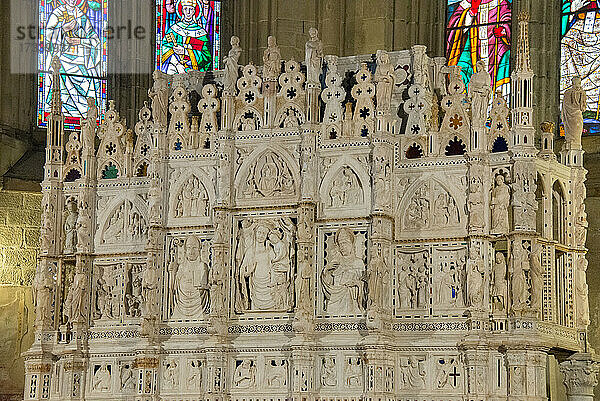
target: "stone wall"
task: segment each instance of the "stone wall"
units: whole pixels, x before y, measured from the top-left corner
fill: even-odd
[[[2,190],[0,194],[0,284],[21,285],[30,285],[34,275],[39,244],[41,211],[41,193],[32,193]]]
[[[24,381],[24,362],[20,355],[30,347],[33,342],[34,336],[33,326],[35,318],[32,296],[31,287],[0,285],[0,343],[2,347],[0,354],[0,400],[22,400]]]
[[[22,399],[24,381],[24,361],[19,355],[30,347],[33,341],[33,326],[35,317],[30,284],[34,276],[39,247],[41,208],[41,193],[36,193],[0,190],[0,342],[2,349],[0,353],[0,401]]]

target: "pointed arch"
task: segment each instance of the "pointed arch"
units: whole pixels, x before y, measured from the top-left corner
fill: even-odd
[[[300,179],[298,162],[292,156],[289,152],[279,145],[274,144],[266,147],[258,147],[244,160],[237,173],[234,182],[234,187],[237,192],[237,199],[254,199],[259,201],[268,197],[296,199],[298,196]],[[252,187],[251,183],[261,179],[260,177],[256,177],[254,169],[257,168],[259,163],[272,165],[275,164],[274,169],[279,172],[281,176],[275,177],[277,181],[274,188],[265,188],[269,190],[263,192],[257,193],[257,189]]]
[[[369,213],[371,205],[371,179],[366,169],[356,158],[348,156],[343,156],[330,166],[327,172],[323,178],[319,187],[320,203],[324,215],[329,211],[335,210],[336,215],[342,214],[345,215],[362,215],[365,213]],[[339,202],[332,198],[331,191],[336,179],[345,173],[350,182],[354,178],[344,171],[346,170],[351,172],[356,178],[356,183],[360,189],[360,194],[356,193],[353,197],[352,205],[344,205]]]

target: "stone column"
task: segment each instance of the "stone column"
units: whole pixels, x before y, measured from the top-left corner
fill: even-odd
[[[304,335],[302,338],[292,344],[291,359],[292,398],[299,400],[312,399],[315,390],[314,375],[314,369],[316,362],[314,357],[310,349],[310,342],[314,342],[310,340],[304,343]]]
[[[133,367],[138,370],[138,380],[135,401],[150,401],[156,399],[157,387],[157,379],[159,367],[159,360],[157,350],[150,351],[150,349],[139,353],[134,361]]]
[[[587,353],[576,353],[568,359],[560,364],[560,369],[564,376],[564,382],[566,389],[568,401],[592,401],[594,398],[594,389],[598,382],[598,372],[600,368],[600,359],[595,354]]]

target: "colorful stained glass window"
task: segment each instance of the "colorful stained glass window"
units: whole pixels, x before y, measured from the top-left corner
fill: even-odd
[[[449,65],[458,65],[462,67],[462,75],[466,85],[475,71],[477,61],[482,60],[486,63],[488,70],[492,77],[493,91],[500,90],[506,96],[510,91],[510,60],[512,13],[512,0],[447,0],[446,41],[446,55]]]
[[[220,46],[220,25],[221,1],[197,0],[157,0],[156,7],[157,34],[156,47],[156,68],[168,74],[183,73],[190,70],[207,71],[219,68]]]
[[[587,109],[584,113],[584,134],[600,134],[600,6],[597,1],[583,0],[563,0],[562,5],[561,58],[561,70],[560,85],[561,105],[564,92],[571,86],[572,77],[577,76],[581,78],[583,88],[587,95]]]
[[[39,0],[39,13],[40,33],[38,57],[38,125],[42,127],[46,125],[47,116],[50,111],[52,77],[51,60],[57,54],[61,64],[61,94],[66,129],[74,129],[79,127],[81,118],[87,115],[87,97],[95,98],[102,118],[106,103],[107,39],[106,33],[108,13],[108,0]]]

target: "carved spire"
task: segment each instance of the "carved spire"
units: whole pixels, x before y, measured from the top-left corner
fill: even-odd
[[[60,115],[62,111],[61,89],[60,80],[60,69],[61,65],[59,60],[58,55],[55,54],[51,62],[52,70],[52,77],[51,100],[51,114],[56,115]]]
[[[519,31],[517,51],[517,57],[516,72],[532,72],[530,61],[530,56],[529,33],[528,29],[530,17],[528,11],[522,11],[518,17]]]

